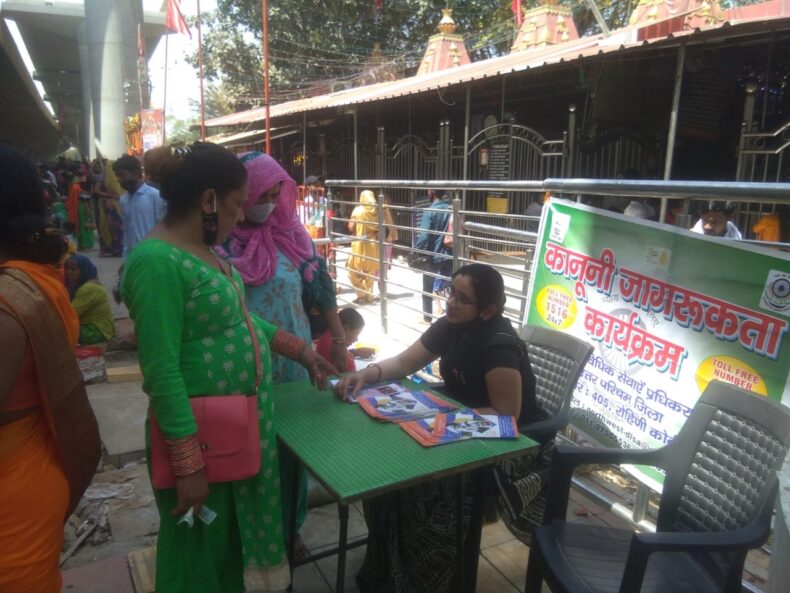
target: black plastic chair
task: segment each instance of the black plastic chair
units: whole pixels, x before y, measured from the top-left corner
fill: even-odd
[[[529,325],[525,325],[521,330],[519,335],[526,344],[531,365],[536,378],[536,394],[539,415],[542,419],[524,424],[518,427],[520,432],[541,443],[547,442],[554,439],[557,432],[565,428],[569,421],[571,399],[578,379],[594,349],[589,343],[559,331]]]
[[[565,428],[569,421],[572,396],[578,379],[593,350],[591,344],[559,331],[527,325],[520,332],[521,339],[525,342],[533,372],[536,378],[536,393],[538,418],[519,426],[519,431],[541,444],[540,448],[532,452],[528,457],[511,459],[498,465],[493,472],[494,501],[506,526],[516,538],[529,546],[532,531],[541,524],[545,509],[553,444],[557,432]]]
[[[553,457],[549,501],[543,525],[535,530],[528,564],[525,593],[540,593],[544,579],[554,593],[679,593],[740,592],[743,567],[747,551],[763,544],[769,535],[771,514],[777,490],[776,471],[780,468],[790,443],[790,409],[727,384],[711,382],[675,440],[658,450],[595,449],[576,447],[557,447]],[[581,464],[628,463],[661,467],[667,470],[657,520],[657,533],[636,533],[626,530],[565,522],[572,470]]]

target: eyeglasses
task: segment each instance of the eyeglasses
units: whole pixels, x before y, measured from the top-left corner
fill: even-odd
[[[458,303],[463,306],[472,305],[476,305],[476,301],[472,301],[467,298],[463,293],[458,292],[455,288],[451,286],[448,290],[448,300],[452,299],[457,300]]]

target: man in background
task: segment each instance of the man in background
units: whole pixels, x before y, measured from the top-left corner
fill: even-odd
[[[742,236],[740,231],[730,220],[734,214],[736,209],[736,203],[732,202],[716,201],[710,201],[705,203],[700,211],[700,218],[691,230],[693,232],[706,235],[741,240]]]
[[[141,164],[135,157],[128,155],[123,155],[111,165],[119,183],[125,192],[120,198],[124,229],[123,256],[124,260],[128,254],[149,232],[164,216],[166,209],[165,203],[160,196],[159,190],[149,185],[143,181]]]
[[[433,303],[435,297],[437,306],[436,311],[437,315],[442,315],[444,311],[442,301],[439,297],[442,292],[449,284],[449,277],[452,273],[453,260],[451,248],[446,244],[444,235],[447,231],[451,213],[451,206],[449,202],[449,195],[440,197],[435,191],[428,189],[428,196],[431,200],[431,204],[422,215],[420,222],[420,231],[415,238],[414,247],[421,250],[433,252],[432,265],[423,276],[422,301],[424,322],[432,323]]]

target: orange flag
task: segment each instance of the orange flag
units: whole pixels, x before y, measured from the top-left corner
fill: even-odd
[[[523,21],[522,4],[521,0],[512,0],[511,5],[511,9],[514,15],[515,21],[517,26],[520,27]]]
[[[179,33],[186,33],[191,38],[191,31],[181,11],[179,0],[167,0],[167,9],[165,23],[166,29]]]

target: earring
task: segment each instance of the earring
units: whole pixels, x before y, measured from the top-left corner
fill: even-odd
[[[207,213],[205,211],[201,211],[201,215],[203,230],[203,240],[206,245],[211,246],[216,243],[218,232],[218,214],[216,208],[216,194],[214,197],[213,212]]]

